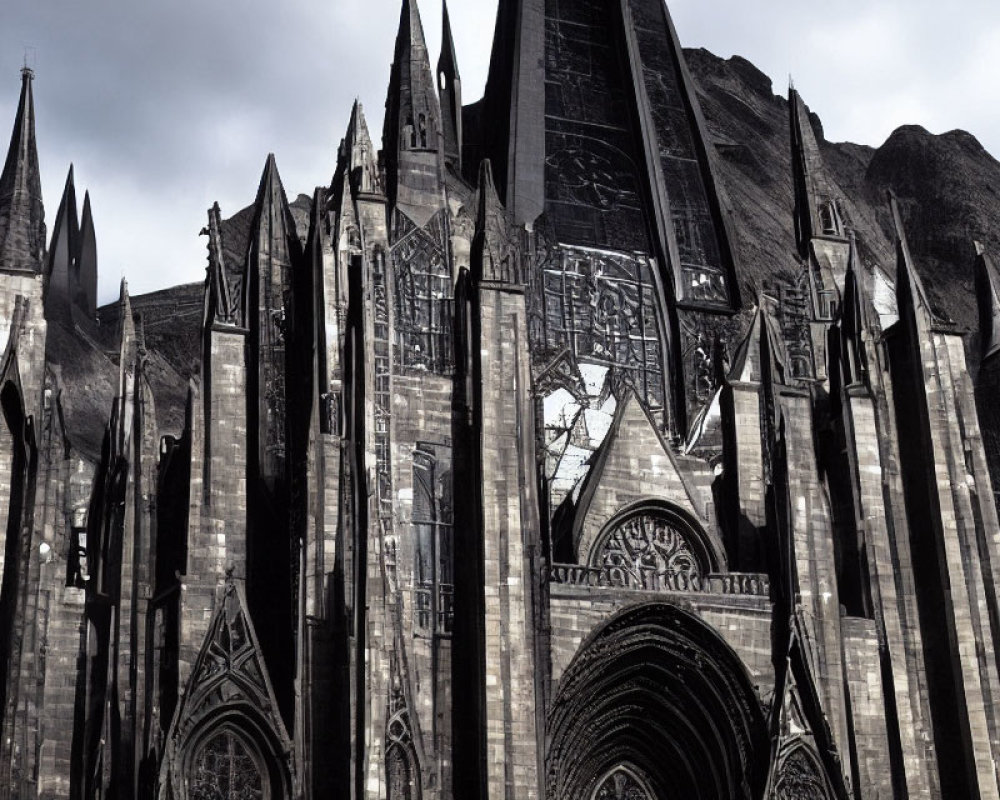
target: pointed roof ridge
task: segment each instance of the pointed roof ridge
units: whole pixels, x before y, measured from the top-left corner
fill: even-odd
[[[8,151],[0,179],[0,268],[24,271],[41,272],[43,268],[46,237],[36,139],[32,85],[33,71],[25,66],[22,70],[22,87]]]
[[[973,243],[977,254],[976,261],[976,291],[978,302],[982,360],[984,362],[1000,352],[1000,272],[981,243],[977,241]]]
[[[908,295],[907,299],[913,304],[914,308],[924,308],[934,322],[940,322],[930,303],[921,278],[914,264],[906,236],[897,199],[895,194],[890,188],[887,192],[894,229],[895,242],[897,254],[896,291],[898,299]]]

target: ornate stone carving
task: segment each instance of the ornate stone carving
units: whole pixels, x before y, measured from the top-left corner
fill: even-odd
[[[533,287],[531,337],[535,364],[547,367],[566,350],[578,364],[586,361],[612,365],[629,376],[631,383],[649,408],[656,410],[664,407],[663,352],[652,271],[655,267],[648,258],[622,253],[604,252],[567,247],[549,248]]]
[[[265,796],[264,782],[258,759],[253,756],[245,742],[229,730],[223,730],[204,745],[195,757],[189,782],[188,800],[262,800]]]
[[[401,213],[397,212],[397,237],[392,247],[392,259],[395,282],[394,304],[395,362],[397,367],[446,374],[451,370],[453,361],[451,337],[452,318],[451,305],[453,292],[451,270],[448,263],[440,214],[424,228],[417,228]]]
[[[657,800],[652,794],[637,778],[632,771],[622,767],[618,767],[606,776],[599,784],[593,795],[593,800]]]
[[[810,327],[811,315],[811,289],[809,281],[809,269],[807,265],[798,275],[794,283],[785,285],[780,288],[780,302],[778,306],[778,315],[785,352],[788,371],[787,377],[793,379],[809,379],[815,377],[813,345]]]
[[[592,558],[593,565],[602,567],[608,574],[614,585],[619,579],[622,585],[642,586],[660,577],[683,575],[689,579],[702,577],[703,569],[685,533],[664,517],[649,513],[629,517],[609,532]]]
[[[815,762],[808,756],[803,748],[799,747],[788,756],[781,765],[773,794],[774,800],[828,800],[826,783]]]

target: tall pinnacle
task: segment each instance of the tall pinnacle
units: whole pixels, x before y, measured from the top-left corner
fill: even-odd
[[[796,233],[800,252],[804,257],[808,257],[810,240],[815,237],[832,237],[843,238],[844,232],[837,201],[837,195],[827,173],[807,110],[799,94],[790,83],[789,90],[789,106],[793,171],[795,187],[795,213]]]
[[[937,321],[920,277],[913,263],[900,212],[895,195],[890,190],[889,195],[890,209],[893,221],[897,254],[896,294],[901,312],[905,304],[910,304],[914,310],[923,309],[933,321]]]
[[[355,99],[346,135],[341,146],[338,170],[343,170],[349,175],[352,191],[363,194],[377,194],[381,192],[380,180],[374,146],[371,139],[361,103]],[[336,175],[331,187],[339,188],[339,181]]]
[[[80,230],[79,248],[76,264],[77,281],[79,297],[78,304],[83,307],[89,319],[94,319],[96,314],[98,271],[96,237],[93,220],[89,191],[85,193]]]
[[[447,3],[443,0],[442,47],[437,68],[439,84],[445,157],[448,162],[454,165],[457,171],[461,172],[462,138],[462,110],[461,81]]]
[[[45,227],[36,141],[32,90],[33,72],[26,67],[22,71],[22,83],[19,104],[6,160],[0,180],[0,269],[37,272],[42,270],[45,246]]]

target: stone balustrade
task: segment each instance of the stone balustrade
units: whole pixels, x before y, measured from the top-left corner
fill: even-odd
[[[686,573],[665,573],[650,569],[635,569],[617,566],[599,567],[565,564],[553,564],[549,570],[550,583],[583,587],[621,589],[654,592],[675,592],[770,597],[770,582],[767,574],[755,573],[728,573],[703,576]]]

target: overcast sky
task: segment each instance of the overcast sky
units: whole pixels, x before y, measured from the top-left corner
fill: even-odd
[[[6,143],[16,107],[20,68],[25,56],[37,73],[34,88],[45,207],[50,233],[69,163],[74,162],[78,194],[90,189],[98,238],[101,302],[115,298],[119,279],[125,274],[133,294],[204,278],[205,240],[198,237],[209,204],[218,199],[226,215],[252,202],[267,153],[273,151],[289,197],[329,182],[354,96],[364,103],[373,135],[378,138],[400,0],[168,0],[0,0],[0,141]],[[971,131],[995,155],[1000,155],[1000,2],[993,0],[842,0],[830,4],[795,0],[671,0],[670,9],[685,47],[704,47],[722,56],[743,55],[773,78],[777,92],[784,93],[789,73],[811,108],[822,117],[827,138],[878,145],[899,125],[915,122],[938,134],[958,127]],[[497,0],[451,0],[450,7],[466,103],[480,97],[487,69]],[[435,60],[440,40],[440,2],[420,0],[428,43]]]

